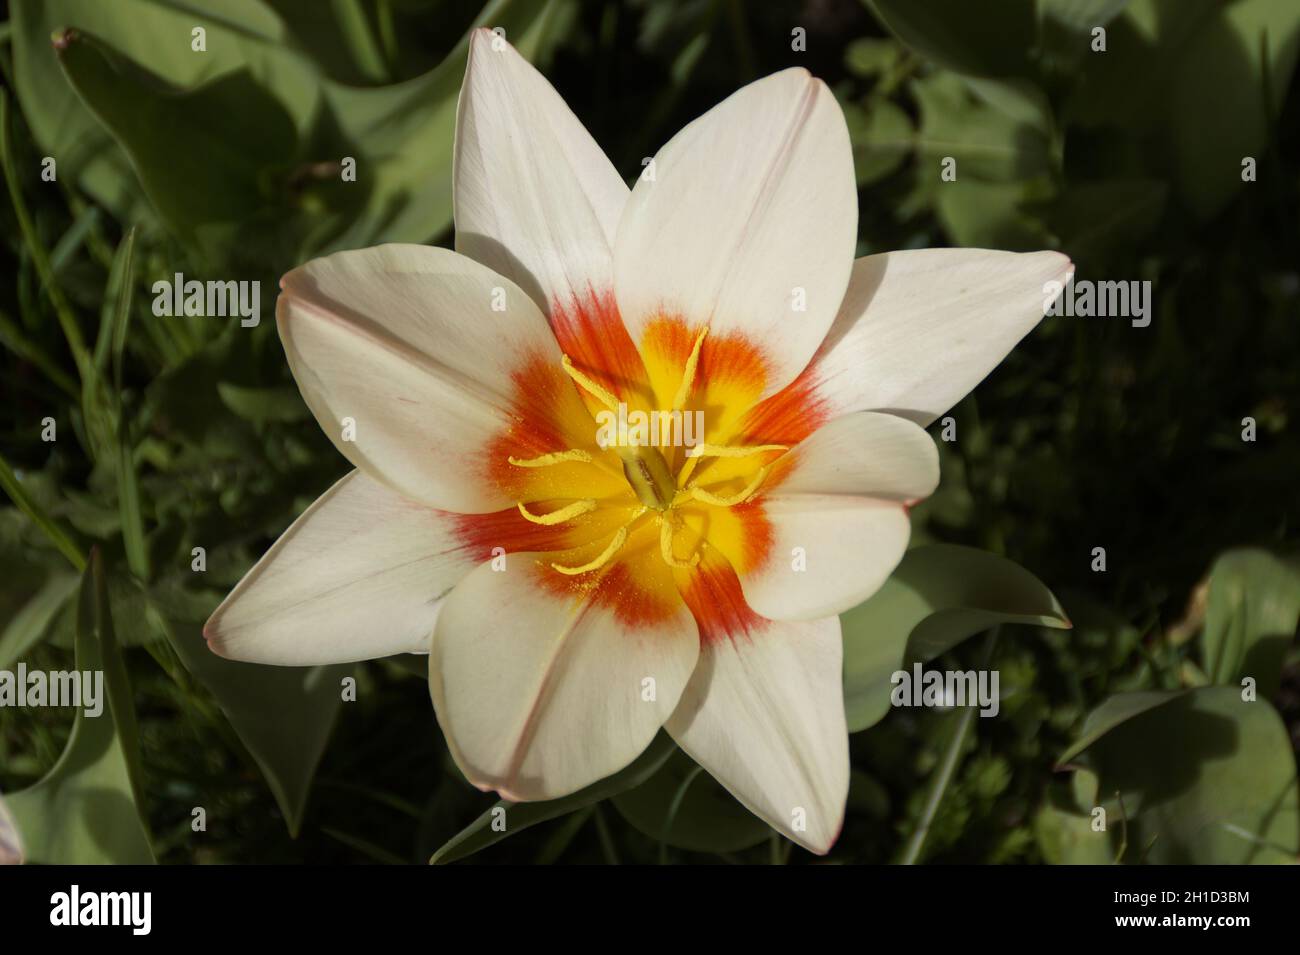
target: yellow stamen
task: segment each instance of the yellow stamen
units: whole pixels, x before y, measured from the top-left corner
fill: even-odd
[[[700,559],[699,553],[694,553],[689,561],[678,560],[673,553],[673,528],[671,519],[661,519],[660,528],[660,545],[662,559],[670,566],[676,568],[684,568],[693,567],[699,563]]]
[[[558,572],[567,575],[578,575],[599,569],[609,563],[625,543],[629,533],[629,529],[647,510],[646,506],[641,506],[625,524],[618,528],[608,545],[596,558],[582,565],[574,566],[568,566],[552,563],[552,568]]]
[[[558,524],[596,509],[597,505],[596,500],[584,499],[574,502],[553,512],[540,515],[530,513],[522,502],[518,503],[517,507],[521,515],[531,522],[542,525],[553,525]]]
[[[619,528],[614,537],[600,555],[588,563],[577,566],[567,566],[552,562],[551,567],[559,573],[567,575],[577,575],[585,573],[601,568],[611,560],[627,539],[628,533],[627,528]]]
[[[510,464],[522,468],[539,468],[572,461],[586,463],[592,462],[592,456],[586,451],[579,449],[566,450],[568,451],[547,453],[533,458],[525,459],[512,456],[507,457]]]
[[[679,411],[683,409],[690,395],[693,385],[699,357],[703,342],[708,332],[708,328],[706,325],[701,331],[696,339],[684,370],[683,377],[673,401],[672,410]]]
[[[683,490],[681,500],[695,499],[704,503],[724,507],[730,507],[743,503],[751,498],[757,491],[765,479],[770,469],[769,467],[762,467],[755,476],[743,490],[734,495],[721,495],[711,492],[699,487],[691,487]]]
[[[776,444],[751,446],[724,446],[701,443],[691,448],[685,453],[688,458],[707,457],[730,458],[738,458],[766,452],[789,450],[788,446]]]
[[[618,402],[613,394],[576,368],[567,354],[562,356],[562,366],[565,372],[580,386],[587,391],[610,410],[617,410]]]

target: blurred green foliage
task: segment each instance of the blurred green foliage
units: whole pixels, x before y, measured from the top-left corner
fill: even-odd
[[[957,441],[940,443],[944,484],[913,516],[918,547],[883,592],[845,618],[853,775],[847,822],[832,862],[1294,861],[1299,844],[1295,751],[1300,735],[1300,666],[1295,652],[1300,290],[1300,6],[1292,0],[816,0],[492,0],[12,0],[2,34],[5,286],[0,291],[0,482],[14,506],[0,510],[0,667],[105,666],[112,719],[92,727],[58,709],[0,709],[0,785],[35,857],[225,862],[455,861],[663,861],[802,861],[662,738],[625,772],[558,803],[512,808],[510,839],[491,830],[493,801],[460,779],[436,730],[418,657],[303,672],[230,663],[207,653],[198,628],[222,596],[303,508],[346,469],[299,400],[270,320],[248,330],[229,320],[151,315],[151,284],[174,274],[261,281],[268,320],[279,275],[315,254],[387,241],[449,242],[451,132],[470,25],[496,26],[545,71],[627,178],[679,127],[752,78],[802,64],[830,83],[846,110],[861,191],[859,253],[947,245],[1066,250],[1083,278],[1152,281],[1156,312],[1147,329],[1116,318],[1050,318],[957,410]],[[968,669],[989,654],[1002,679],[1002,712],[992,721],[881,705],[879,675],[915,658]],[[340,676],[357,679],[357,703],[339,704]],[[1255,680],[1258,701],[1241,702],[1241,678]],[[345,156],[356,160],[357,182],[340,181]],[[1106,832],[1091,828],[1093,806],[1107,810]],[[206,808],[207,831],[192,831],[194,806]],[[946,157],[957,160],[956,182],[939,178]],[[57,180],[42,180],[43,157],[57,160]],[[998,639],[966,640],[997,623]]]

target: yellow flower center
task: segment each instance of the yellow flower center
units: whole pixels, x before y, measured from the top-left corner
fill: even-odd
[[[743,458],[761,453],[788,450],[785,445],[733,445],[700,443],[687,449],[676,474],[659,448],[642,444],[611,446],[621,460],[623,475],[640,505],[624,523],[615,530],[602,551],[586,563],[574,566],[552,563],[551,568],[564,575],[577,575],[600,569],[615,559],[631,532],[645,519],[658,523],[661,558],[672,568],[694,567],[701,560],[698,548],[705,543],[702,537],[694,534],[690,553],[680,554],[675,549],[675,533],[682,525],[682,517],[676,509],[692,501],[727,509],[748,501],[758,493],[768,475],[771,465],[760,467],[740,491],[732,494],[721,494],[699,485],[692,477],[699,462],[706,458]],[[564,523],[596,510],[599,502],[590,498],[572,498],[568,504],[546,514],[533,514],[522,500],[516,505],[523,518],[538,524],[553,525]],[[705,327],[695,339],[669,412],[683,412],[695,389],[699,356],[709,328]],[[567,354],[562,356],[563,371],[584,391],[610,411],[618,411],[619,401],[615,395],[577,368]],[[509,464],[522,468],[543,468],[570,462],[596,463],[592,455],[581,448],[551,452],[527,459],[508,457]]]

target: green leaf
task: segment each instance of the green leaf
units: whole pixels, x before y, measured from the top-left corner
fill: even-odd
[[[121,351],[130,317],[130,311],[134,288],[134,254],[136,230],[131,227],[122,239],[116,251],[111,265],[101,311],[101,318],[93,355],[95,367],[102,373],[109,372],[109,359],[116,356],[119,364]],[[120,373],[115,376],[115,382],[120,382]]]
[[[1093,39],[1092,32],[1097,27],[1105,28],[1128,4],[1130,0],[1037,0],[1041,23],[1041,43],[1044,53],[1044,61],[1058,67],[1061,72],[1076,70],[1083,58],[1090,55],[1105,55],[1092,50]]]
[[[910,118],[900,107],[887,100],[878,100],[864,108],[852,103],[843,104],[853,150],[857,184],[862,187],[882,179],[899,167],[915,147],[916,135]]]
[[[337,15],[339,4],[334,0],[325,5],[318,0],[262,0],[280,17],[294,41],[329,78],[344,82],[372,84],[388,81],[387,69],[376,69],[373,62],[358,62],[358,52],[368,59],[372,56],[371,49],[358,49],[358,44],[365,48],[374,46],[368,38],[352,36],[353,30],[371,32],[371,26],[361,18],[353,20],[353,11],[344,11],[344,16]],[[362,0],[343,0],[355,7]]]
[[[23,513],[27,515],[79,572],[85,569],[86,561],[80,549],[72,539],[40,506],[28,492],[3,456],[0,454],[0,487]]]
[[[1164,181],[1153,179],[1113,179],[1104,181],[1069,183],[1053,203],[1047,217],[1048,225],[1059,237],[1060,247],[1068,249],[1075,261],[1110,262],[1132,254],[1157,226],[1166,206],[1169,189]]]
[[[850,771],[850,784],[846,807],[848,811],[865,814],[878,821],[883,821],[889,818],[891,800],[889,792],[876,778],[861,770],[855,768]]]
[[[1294,638],[1300,614],[1300,568],[1294,560],[1288,561],[1260,549],[1240,549],[1226,552],[1219,556],[1211,570],[1203,636],[1205,672],[1213,683],[1236,684],[1248,677],[1256,680],[1258,696],[1266,699],[1274,696],[1279,688],[1283,659]]]
[[[1150,690],[1118,694],[1110,697],[1086,716],[1079,738],[1057,759],[1057,768],[1064,768],[1098,740],[1116,727],[1141,714],[1170,702],[1179,697],[1183,691]]]
[[[1045,859],[1049,864],[1086,865],[1107,865],[1114,862],[1114,851],[1108,830],[1093,830],[1093,816],[1063,809],[1046,802],[1033,819],[1033,831]]]
[[[1242,159],[1247,156],[1263,162],[1300,48],[1300,6],[1290,0],[1243,0],[1228,4],[1213,0],[1133,0],[1108,29],[1107,52],[1088,56],[1070,112],[1081,123],[1099,126],[1121,125],[1137,142],[1150,170],[1173,181],[1185,206],[1202,220],[1214,217],[1242,186]]]
[[[84,375],[88,369],[90,357],[76,317],[51,264],[49,255],[27,208],[16,169],[8,91],[0,87],[0,165],[19,229],[35,270],[54,310],[80,373]],[[30,305],[23,303],[20,294],[20,305],[30,328],[34,328],[39,319],[32,319],[33,312]]]
[[[677,748],[667,733],[660,732],[641,755],[621,771],[566,797],[548,801],[516,804],[502,799],[436,851],[430,859],[430,864],[445,864],[463,859],[534,825],[556,818],[606,799],[644,782],[656,773]],[[499,831],[493,828],[494,821],[502,815],[497,810],[504,810],[505,828]]]
[[[96,343],[94,361],[101,372],[111,371],[114,387],[120,392],[122,385],[121,367],[127,330],[130,325],[135,279],[134,256],[136,229],[131,227],[127,232],[115,253],[110,272],[101,321],[100,335]]]
[[[93,369],[87,376],[87,394],[107,405],[107,379],[110,360],[113,390],[111,431],[115,436],[114,459],[123,542],[129,568],[142,582],[150,578],[150,566],[144,531],[140,497],[129,427],[124,415],[121,397],[121,367],[126,331],[129,326],[135,282],[134,253],[136,230],[131,228],[119,245],[111,266],[99,331],[94,352]]]
[[[132,573],[143,582],[150,578],[150,563],[144,534],[140,495],[132,449],[125,423],[119,423],[116,468],[120,512],[124,546],[128,565]]]
[[[1053,196],[1052,155],[1053,115],[1042,92],[1022,81],[961,78],[944,72],[914,82],[911,87],[920,107],[922,124],[916,143],[921,186],[932,202],[952,242],[961,246],[1014,249],[1042,248],[1048,241],[1033,207]],[[939,178],[945,159],[955,159],[955,181],[944,181]]]
[[[358,169],[373,190],[361,215],[329,248],[350,248],[382,242],[426,242],[438,236],[452,223],[451,171],[456,109],[468,54],[468,32],[438,66],[418,78],[384,87],[351,87],[328,81],[323,85],[325,95],[341,134],[359,150]],[[549,30],[559,6],[555,1],[494,0],[483,7],[473,26],[501,27],[522,55],[534,59],[544,54],[556,40]]]
[[[905,44],[937,65],[961,73],[984,76],[1003,76],[1025,72],[1029,66],[1028,55],[1034,44],[1036,26],[1033,0],[986,0],[980,4],[965,0],[866,0],[881,22]]]
[[[0,670],[9,668],[46,637],[55,616],[64,606],[78,585],[78,575],[70,573],[52,573],[41,587],[11,619],[9,623],[0,634]]]
[[[854,40],[845,48],[844,65],[850,72],[863,77],[874,76],[886,72],[897,62],[901,49],[893,40],[871,37],[862,37]]]
[[[106,572],[108,597],[118,619],[132,622],[117,637],[119,645],[124,647],[143,646],[161,636],[161,631],[155,630],[147,619],[148,595],[140,581],[124,567],[117,567]],[[46,639],[53,645],[70,648],[75,645],[76,613],[66,613],[70,608],[65,607],[54,619]]]
[[[937,189],[936,212],[954,246],[1005,249],[1012,251],[1029,251],[1051,244],[1033,209],[1050,198],[1050,187],[1041,181],[987,182],[971,179],[963,181],[959,178],[956,182],[940,183]]]
[[[1171,87],[1169,145],[1178,183],[1188,206],[1204,220],[1213,217],[1242,185],[1242,157],[1251,156],[1262,161],[1288,89],[1300,44],[1300,5],[1291,0],[1244,0],[1223,6],[1189,40]]]
[[[292,386],[278,387],[245,387],[226,382],[218,382],[217,391],[224,405],[240,417],[253,422],[293,422],[307,419],[309,413],[297,388]]]
[[[103,712],[94,718],[79,710],[66,749],[50,772],[34,786],[9,796],[9,805],[24,840],[29,861],[48,864],[138,864],[155,862],[146,823],[139,804],[143,789],[139,760],[138,736],[128,677],[115,639],[102,559],[97,550],[81,580],[76,641],[76,664],[78,671],[102,671],[104,688]]]
[[[297,51],[281,20],[261,0],[117,0],[111,5],[98,0],[13,0],[14,86],[37,143],[58,160],[60,178],[78,182],[120,218],[133,218],[141,197],[126,156],[65,80],[50,42],[55,31],[77,29],[99,37],[130,60],[146,65],[167,84],[187,89],[242,69],[251,70],[294,117],[299,132],[305,132],[316,111],[320,93],[314,65]],[[191,30],[202,25],[206,32],[206,52],[193,51]]]
[[[1043,137],[1050,137],[1054,128],[1054,114],[1046,94],[1036,85],[1026,80],[1018,78],[999,79],[976,77],[963,77],[962,81],[980,103],[985,104],[1015,123],[1029,128]]]
[[[79,387],[72,379],[38,343],[28,338],[21,328],[4,312],[0,310],[0,344],[22,359],[36,366],[47,379],[74,400],[80,397]]]
[[[247,70],[227,74],[190,90],[167,86],[161,77],[134,64],[90,34],[67,31],[56,42],[61,67],[78,96],[112,134],[130,158],[146,193],[167,225],[184,240],[210,250],[234,237],[233,225],[259,220],[269,229],[286,217],[283,208],[288,192],[285,182],[298,145],[293,120],[285,109]]]
[[[678,749],[650,779],[613,797],[613,804],[624,818],[645,835],[672,846],[693,851],[717,853],[737,851],[758,844],[772,835],[772,828],[749,811],[686,754]]]
[[[1106,25],[1126,7],[1130,0],[1038,0],[1040,15],[1045,22],[1054,23],[1080,33],[1089,34],[1093,28]]]
[[[888,711],[892,674],[916,662],[928,662],[976,633],[1002,623],[1018,623],[1065,629],[1071,625],[1055,597],[1036,577],[1010,560],[971,548],[942,544],[917,547],[906,554],[893,574],[872,598],[841,616],[844,645],[844,679],[846,715],[850,732],[861,731],[881,720]]]
[[[994,181],[1022,180],[1045,173],[1049,167],[1047,131],[1050,127],[1050,113],[1040,93],[1027,85],[982,81],[973,86],[951,74],[938,74],[914,82],[911,87],[920,107],[922,122],[916,149],[937,178],[941,158],[952,157],[956,160],[957,181],[941,185],[940,192],[956,188],[967,178]]]
[[[1300,797],[1297,793],[1296,765],[1287,728],[1267,701],[1243,702],[1239,688],[1210,686],[1169,694],[1122,694],[1102,704],[1108,715],[1095,722],[1082,748],[1078,743],[1062,758],[1081,759],[1098,775],[1100,799],[1107,800],[1116,792],[1120,798],[1107,805],[1110,829],[1117,825],[1116,811],[1129,815],[1129,850],[1141,846],[1147,861],[1160,864],[1226,864],[1294,862],[1300,847]],[[1115,719],[1121,711],[1131,714],[1125,719]]]
[[[149,609],[155,624],[163,631],[186,669],[209,691],[262,772],[286,820],[290,834],[297,836],[312,782],[342,704],[341,680],[352,672],[351,666],[341,665],[304,668],[270,666],[239,662],[219,657],[208,648],[198,624],[165,617],[155,602]]]

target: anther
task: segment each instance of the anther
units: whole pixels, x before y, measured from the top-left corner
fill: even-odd
[[[613,538],[601,554],[588,563],[577,566],[567,566],[552,562],[551,567],[559,573],[567,575],[578,575],[599,569],[609,562],[626,541],[629,532],[623,527],[618,529]]]
[[[562,366],[564,371],[580,386],[588,392],[609,409],[617,411],[618,401],[613,394],[576,368],[566,353],[562,357]]]
[[[547,453],[533,458],[525,459],[512,456],[508,456],[508,462],[514,466],[524,468],[540,468],[566,462],[574,462],[589,463],[593,460],[591,454],[581,449],[572,449],[567,451]]]
[[[708,504],[724,507],[733,507],[748,500],[756,493],[768,474],[770,467],[762,467],[743,490],[733,495],[721,495],[708,491],[703,488],[694,486],[684,489],[680,494],[679,500],[684,501],[693,499]]]
[[[597,506],[596,501],[591,499],[582,499],[574,502],[553,512],[539,515],[529,512],[522,502],[516,504],[521,515],[530,522],[548,526],[558,524],[584,514],[595,510]]]
[[[572,576],[578,575],[599,569],[609,563],[625,543],[632,525],[648,510],[642,505],[625,524],[618,528],[610,542],[599,555],[592,560],[584,564],[576,566],[569,566],[553,563],[550,566],[559,573]]]
[[[673,401],[672,410],[679,411],[683,409],[690,395],[692,389],[703,342],[708,332],[708,328],[706,325],[701,331],[695,341],[691,352],[686,363],[682,379]]]

